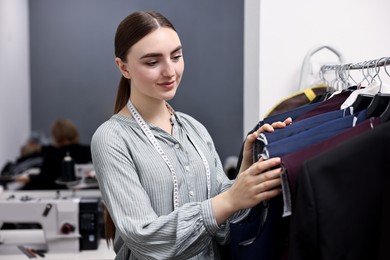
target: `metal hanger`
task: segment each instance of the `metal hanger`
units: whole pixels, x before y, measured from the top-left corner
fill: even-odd
[[[380,116],[381,122],[386,122],[390,120],[390,101],[387,105],[387,106],[383,112]],[[384,66],[383,64],[385,72],[390,78],[390,75],[388,71],[387,70],[387,62],[390,61],[390,57],[387,57],[384,61]]]
[[[390,102],[390,94],[382,93],[380,92],[382,84],[382,80],[380,79],[379,72],[380,69],[378,65],[378,62],[380,62],[382,58],[375,61],[370,61],[375,63],[375,64],[374,68],[377,73],[373,76],[372,77],[371,83],[375,82],[375,77],[377,77],[380,83],[380,85],[378,93],[374,95],[372,102],[371,102],[367,108],[367,113],[366,118],[373,117],[378,117],[382,115],[387,108]]]

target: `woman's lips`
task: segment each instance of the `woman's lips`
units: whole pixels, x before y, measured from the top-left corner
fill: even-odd
[[[158,85],[166,88],[170,88],[174,87],[175,83],[175,81],[172,81],[168,82],[158,83]]]

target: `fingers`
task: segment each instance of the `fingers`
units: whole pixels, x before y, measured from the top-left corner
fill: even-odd
[[[244,144],[244,151],[251,151],[252,149],[252,144],[254,143],[258,136],[259,132],[257,131],[256,131],[252,133],[247,136]]]
[[[271,158],[265,161],[262,157],[257,163],[254,163],[249,171],[251,174],[256,175],[260,174],[264,175],[266,179],[271,178],[278,177],[278,174],[280,174],[280,168],[278,168],[274,170],[269,170],[276,167],[280,165],[281,161],[282,160],[278,157],[274,157],[276,158]]]
[[[254,187],[257,199],[262,201],[276,196],[281,193],[281,178],[280,180],[281,168],[273,168],[280,165],[280,158],[273,158],[265,161],[260,160],[257,164],[255,168],[259,171],[258,176],[258,184]]]
[[[246,144],[247,143],[252,144],[256,139],[261,132],[274,132],[275,129],[279,128],[283,128],[292,123],[292,121],[291,117],[289,117],[283,121],[273,122],[275,123],[269,124],[267,123],[263,125],[258,129],[254,132],[250,134],[246,137],[245,146]]]
[[[263,182],[259,184],[255,187],[257,190],[257,194],[258,194],[274,190],[279,190],[281,185],[281,180],[282,179],[278,178],[276,179],[275,179]]]
[[[253,143],[255,141],[258,136],[259,132],[258,132],[259,130],[256,131],[250,134],[246,137],[246,141],[244,142],[248,143],[246,142]]]
[[[259,133],[264,132],[272,132],[274,131],[274,127],[272,126],[276,123],[274,123],[271,125],[267,123],[263,125],[255,132]]]
[[[272,132],[276,129],[281,128],[283,128],[292,123],[292,121],[291,117],[289,117],[283,121],[274,122],[271,124],[265,123],[267,124],[262,125],[256,132],[258,133],[263,132]]]
[[[292,123],[292,119],[293,118],[289,117],[283,122],[287,125],[288,125]]]
[[[251,167],[250,172],[254,177],[251,190],[257,199],[261,201],[271,198],[280,194],[281,192],[281,178],[280,180],[281,168],[277,166],[279,166],[281,161],[280,158],[270,158],[272,159],[265,160],[261,159]]]
[[[234,184],[230,190],[229,188],[229,194],[234,194],[230,197],[233,198],[233,204],[240,209],[253,207],[262,201],[269,199],[278,195],[281,193],[281,180],[280,176],[281,172],[281,167],[277,167],[281,164],[281,158],[273,158],[266,160],[261,159],[258,162],[254,163],[247,169],[238,175]]]
[[[273,189],[261,192],[256,195],[256,200],[260,202],[263,201],[270,199],[279,195],[283,192],[282,191],[280,188],[275,188]]]

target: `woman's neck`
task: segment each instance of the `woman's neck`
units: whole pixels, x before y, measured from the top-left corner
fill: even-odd
[[[168,133],[172,134],[171,114],[167,107],[167,105],[164,100],[156,102],[148,102],[142,101],[135,99],[130,99],[133,105],[144,120],[146,122],[154,125],[159,127]],[[126,105],[121,111],[120,114],[128,116],[132,116]]]

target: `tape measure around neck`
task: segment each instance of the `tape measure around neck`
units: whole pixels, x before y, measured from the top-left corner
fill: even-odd
[[[155,148],[159,154],[160,154],[164,161],[167,165],[171,172],[173,183],[173,199],[174,209],[177,209],[179,207],[178,184],[176,173],[172,164],[152,133],[148,125],[147,124],[133,105],[129,98],[128,107],[133,117],[144,133]],[[191,138],[187,135],[191,142],[194,146],[201,158],[206,171],[207,187],[207,198],[210,198],[211,191],[210,168],[206,158],[202,152],[199,148],[191,139]],[[172,112],[174,111],[169,105],[168,108]]]

